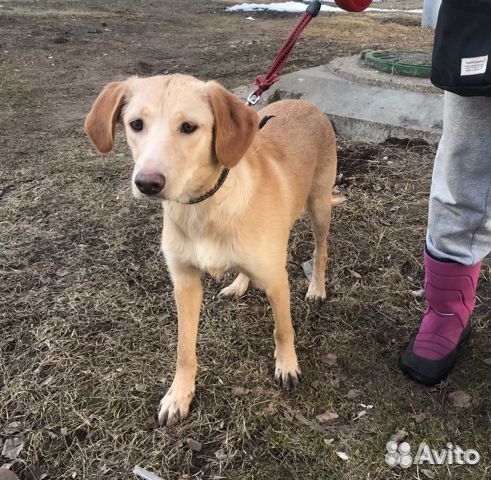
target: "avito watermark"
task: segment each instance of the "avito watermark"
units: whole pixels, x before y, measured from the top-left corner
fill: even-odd
[[[411,446],[407,441],[400,444],[394,441],[389,441],[386,445],[387,452],[385,456],[386,463],[392,467],[408,468],[413,465],[450,465],[454,464],[461,465],[476,465],[480,460],[480,455],[477,450],[473,449],[464,450],[457,445],[451,443],[447,443],[446,448],[441,450],[431,449],[429,445],[425,442],[421,442],[414,457],[411,452]]]

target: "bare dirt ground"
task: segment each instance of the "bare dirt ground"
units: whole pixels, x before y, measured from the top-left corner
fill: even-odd
[[[157,428],[153,421],[156,405],[172,378],[176,341],[176,324],[171,285],[158,249],[162,215],[157,207],[135,202],[130,195],[131,160],[121,135],[115,152],[104,157],[96,155],[82,131],[83,118],[102,84],[131,75],[182,72],[219,80],[229,87],[245,84],[267,68],[295,20],[284,14],[254,14],[255,21],[246,20],[247,14],[225,14],[225,2],[114,0],[110,2],[73,0],[0,1],[0,148],[0,446],[8,437],[8,426],[15,422],[27,441],[11,468],[23,479],[130,479],[136,463],[168,479],[423,479],[428,478],[489,479],[489,368],[483,361],[490,358],[490,263],[483,270],[473,334],[449,380],[431,390],[409,382],[397,368],[398,355],[418,323],[424,304],[418,292],[422,284],[422,254],[433,147],[402,142],[377,146],[339,141],[340,190],[349,200],[336,210],[332,226],[329,298],[319,306],[305,303],[306,282],[300,264],[309,258],[313,248],[308,219],[300,219],[292,235],[289,268],[299,359],[305,376],[300,388],[289,394],[278,391],[273,381],[272,314],[262,293],[253,289],[237,302],[216,297],[224,283],[205,278],[206,291],[198,344],[200,365],[196,396],[190,416],[178,427]],[[365,48],[431,48],[432,34],[418,29],[419,18],[412,16],[322,15],[308,29],[285,71],[324,63],[338,55],[352,55]],[[384,461],[386,441],[402,428],[414,450],[423,439],[440,451],[450,442],[480,451],[482,458],[477,466],[430,466],[391,470]],[[472,397],[466,408],[456,407],[448,394],[462,389]],[[333,410],[339,418],[321,427],[315,416]],[[242,395],[233,395],[233,387],[243,387]],[[335,452],[347,453],[344,461]]]

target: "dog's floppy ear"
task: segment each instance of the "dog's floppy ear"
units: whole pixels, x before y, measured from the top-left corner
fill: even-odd
[[[106,153],[112,150],[114,144],[115,126],[118,120],[125,100],[127,89],[126,82],[111,82],[105,86],[93,104],[91,109],[86,118],[84,127],[87,134],[99,152]]]
[[[246,152],[250,146],[258,128],[259,119],[257,114],[252,108],[245,105],[242,101],[216,82],[210,82],[208,91],[210,103],[215,116],[214,135],[214,145],[215,151],[218,161],[228,169],[236,165]]]

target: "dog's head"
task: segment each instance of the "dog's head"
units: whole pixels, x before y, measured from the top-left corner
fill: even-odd
[[[100,152],[107,153],[113,149],[116,123],[120,121],[124,124],[127,138],[135,163],[132,181],[134,196],[139,197],[185,201],[207,187],[211,179],[215,179],[220,165],[230,169],[238,163],[250,146],[258,127],[258,117],[254,110],[246,106],[236,97],[216,82],[203,82],[189,76],[178,75],[143,78],[133,77],[123,82],[112,82],[105,87],[95,101],[85,121],[85,131]]]

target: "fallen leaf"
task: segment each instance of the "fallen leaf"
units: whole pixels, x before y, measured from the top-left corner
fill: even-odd
[[[330,366],[335,366],[337,363],[337,357],[335,354],[329,353],[324,353],[321,357],[321,361],[326,364]]]
[[[334,388],[338,388],[341,382],[347,381],[346,380],[346,376],[341,374],[332,374],[330,378],[331,384]]]
[[[321,384],[320,380],[314,380],[311,384],[311,385],[315,390],[319,390]]]
[[[491,365],[491,356],[490,358],[484,359],[483,362],[484,363],[487,365]]]
[[[268,415],[275,415],[278,413],[278,409],[277,408],[274,404],[273,402],[270,402],[266,408],[265,411]]]
[[[458,391],[451,392],[448,396],[448,397],[452,402],[452,403],[455,407],[464,408],[469,408],[470,406],[471,397],[469,394],[462,390],[456,390]]]
[[[104,475],[110,472],[111,472],[111,468],[106,464],[103,464],[101,468],[100,469],[101,473]]]
[[[191,450],[199,452],[202,448],[202,443],[194,439],[191,438],[185,439],[188,446]]]
[[[15,460],[20,453],[24,446],[25,436],[21,433],[17,434],[17,435],[7,438],[4,443],[2,451],[2,456],[6,457],[6,458],[11,460]]]
[[[367,414],[367,410],[363,410],[359,412],[356,417],[353,418],[353,421],[357,420],[362,417],[366,415]]]
[[[12,422],[3,430],[3,434],[7,436],[16,434],[21,432],[22,431],[22,427],[20,422]]]
[[[22,480],[41,480],[48,477],[47,473],[42,473],[42,469],[38,466],[32,465],[30,466],[25,468],[22,472]]]
[[[431,479],[435,478],[436,475],[434,471],[427,469],[421,469],[421,471],[426,477]]]
[[[326,439],[325,437],[324,440],[323,439],[325,445],[330,445],[334,442],[334,438]]]
[[[59,268],[56,272],[56,275],[62,277],[63,277],[69,274],[71,272],[67,269],[63,268]]]
[[[284,410],[284,412],[283,414],[285,419],[289,422],[293,422],[294,415],[293,414],[293,413],[288,410]]]
[[[261,309],[259,305],[255,303],[251,303],[253,304],[249,304],[247,307],[248,312],[253,313],[251,314],[256,314],[260,312],[260,308]]]
[[[53,376],[50,376],[46,378],[41,384],[43,386],[48,386],[53,382],[54,378]]]
[[[343,460],[343,461],[347,461],[349,458],[347,454],[343,452],[339,451],[336,451],[337,456]]]
[[[60,429],[60,433],[65,436],[67,435],[68,431],[69,430],[65,427],[63,427]]]
[[[361,391],[354,389],[352,389],[344,396],[348,399],[352,400],[358,398],[361,394],[363,392],[359,392]]]
[[[408,436],[408,432],[407,432],[404,430],[398,430],[397,432],[392,435],[391,436],[389,440],[394,442],[399,443],[405,438]]]
[[[165,480],[159,476],[154,473],[148,471],[136,465],[133,470],[133,474],[139,478],[140,479],[142,479]]]
[[[340,386],[341,379],[339,376],[333,375],[330,380],[331,385],[332,387],[337,388]]]
[[[310,428],[314,431],[324,434],[325,432],[324,428],[316,422],[309,420],[304,416],[300,413],[295,413],[294,417],[298,422]]]
[[[156,428],[157,422],[156,415],[149,415],[144,421],[142,425],[142,426],[146,431],[150,431]]]
[[[232,389],[232,393],[234,396],[238,396],[240,397],[245,396],[251,391],[242,387],[235,387],[233,388]]]
[[[225,453],[223,449],[220,449],[215,452],[215,455],[219,460],[224,461],[228,458],[226,453]]]
[[[352,277],[356,278],[357,279],[361,279],[362,277],[362,275],[355,271],[351,270],[349,270],[350,273]]]
[[[416,298],[420,298],[424,296],[424,289],[420,289],[418,290],[411,290],[410,293]]]
[[[318,415],[315,417],[318,422],[322,424],[325,423],[335,420],[340,417],[339,416],[336,412],[332,411],[326,411],[325,413]]]
[[[146,389],[144,384],[137,383],[136,385],[135,383],[135,390],[139,392],[145,392]]]
[[[19,480],[19,477],[13,472],[4,468],[0,468],[0,480]]]
[[[414,419],[415,423],[419,424],[423,422],[426,418],[426,414],[424,413],[419,413],[421,414],[416,414],[411,417]]]

